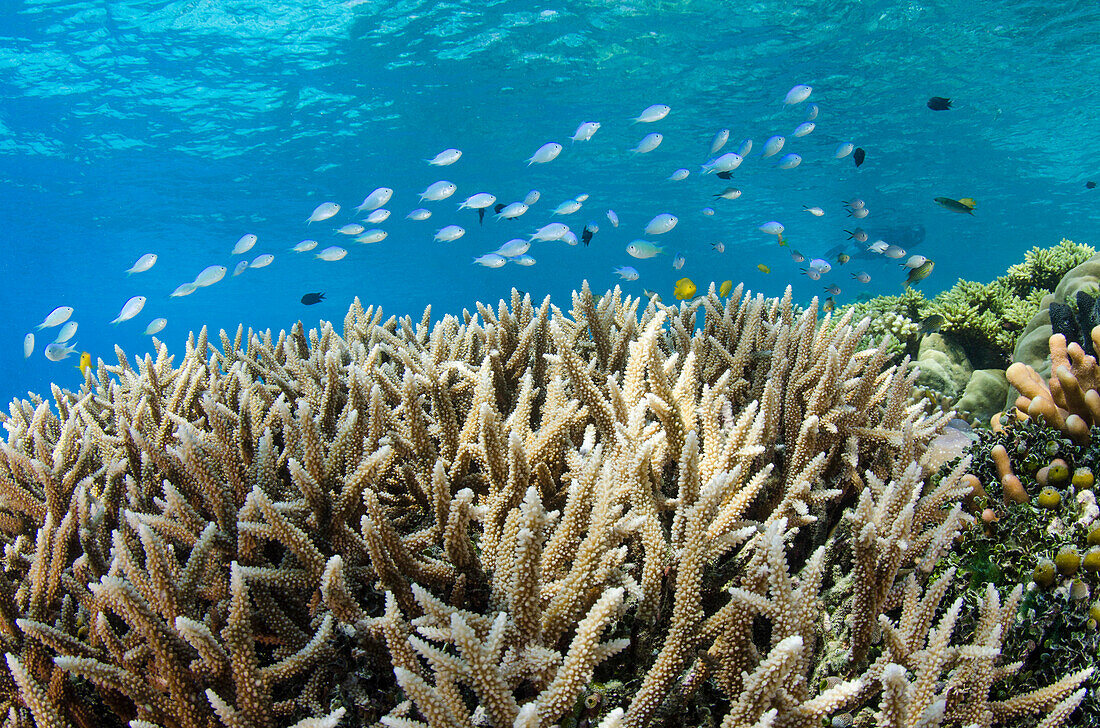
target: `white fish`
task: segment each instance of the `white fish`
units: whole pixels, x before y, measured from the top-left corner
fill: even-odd
[[[157,254],[152,253],[148,253],[141,256],[133,265],[133,266],[125,271],[128,275],[131,274],[143,272],[149,270],[156,262],[158,257]]]
[[[674,258],[672,262],[672,267],[677,270],[682,269],[686,262],[686,258],[682,253],[678,253]]]
[[[66,358],[71,354],[76,352],[75,344],[72,346],[67,346],[64,344],[52,343],[45,346],[44,355],[51,361],[57,362]]]
[[[709,207],[704,207],[699,211],[705,216],[713,216],[716,214],[714,209]]]
[[[864,208],[866,205],[865,201],[860,198],[854,198],[849,201],[844,201],[844,204],[853,210],[856,209]]]
[[[810,279],[815,281],[821,279],[821,273],[813,268],[808,269],[803,269],[802,273]]]
[[[792,259],[797,263],[804,262],[805,258],[803,254],[796,250],[792,249],[791,254]]]
[[[850,211],[850,216],[859,219],[863,219],[869,215],[869,210],[865,207],[861,208],[857,208]]]
[[[817,217],[823,216],[826,212],[820,207],[809,207],[804,205],[804,210]]]
[[[33,354],[35,343],[35,338],[33,333],[26,333],[23,346],[24,358],[28,358]]]
[[[367,244],[378,243],[385,239],[388,235],[387,231],[379,229],[371,229],[364,232],[363,234],[356,238],[356,242]]]
[[[245,260],[240,260],[236,265],[232,273],[232,277],[236,277],[240,275],[249,268],[249,261]]]
[[[651,258],[663,252],[663,248],[643,239],[639,239],[631,242],[626,248],[626,252],[633,257],[640,259],[644,259]]]
[[[633,281],[638,280],[639,274],[637,270],[630,266],[621,266],[614,269],[613,273],[618,274],[622,280]]]
[[[457,186],[453,183],[445,180],[440,180],[430,185],[425,191],[420,194],[420,200],[438,201],[450,197],[457,190]]]
[[[512,259],[512,262],[525,267],[534,265],[537,261],[532,256],[524,254]]]
[[[704,174],[708,174],[712,172],[728,172],[737,169],[743,161],[743,157],[737,153],[730,152],[704,164],[702,168]]]
[[[319,253],[315,255],[315,257],[325,261],[331,262],[340,260],[347,255],[347,250],[338,246],[330,246]]]
[[[714,155],[723,148],[728,141],[730,133],[730,129],[721,129],[716,134],[712,141],[712,142],[709,154]]]
[[[146,301],[145,296],[134,296],[127,301],[123,306],[118,316],[109,323],[116,324],[131,319],[141,311]]]
[[[867,251],[875,253],[882,253],[887,250],[888,246],[884,240],[878,240],[873,242],[868,246]]]
[[[431,217],[432,213],[430,210],[423,208],[418,208],[413,210],[406,215],[406,218],[415,221],[421,221],[426,220]]]
[[[800,103],[808,98],[812,92],[812,86],[799,84],[790,89],[785,98],[784,103],[790,105]]]
[[[813,122],[807,121],[798,125],[792,133],[792,136],[797,137],[803,137],[813,132],[816,126]]]
[[[157,318],[151,321],[143,332],[146,335],[153,335],[163,330],[167,324],[167,319],[162,317],[161,318]]]
[[[739,198],[743,192],[739,188],[733,187],[728,187],[720,193],[715,194],[714,197],[723,199],[732,200]]]
[[[800,165],[802,161],[802,157],[795,153],[790,153],[781,158],[775,166],[779,169],[792,169]]]
[[[818,116],[819,112],[819,107],[815,104],[809,104],[807,108],[807,115],[806,120],[811,121],[815,120]]]
[[[394,190],[387,187],[381,187],[376,189],[366,197],[362,203],[356,207],[356,211],[360,212],[365,211],[371,211],[383,207],[392,197]]]
[[[575,233],[570,230],[565,233],[560,239],[560,240],[568,245],[572,246],[576,246],[579,241]]]
[[[712,244],[712,249],[719,253],[724,253],[725,247],[723,241],[717,241]]]
[[[647,225],[645,229],[646,234],[654,235],[667,233],[675,227],[678,222],[678,218],[672,214],[666,213],[662,213],[655,216]]]
[[[529,208],[528,205],[522,202],[514,202],[505,206],[496,216],[497,218],[508,219],[513,219],[518,217],[527,212]]]
[[[582,122],[577,128],[574,134],[571,138],[572,141],[589,141],[601,126],[599,122]]]
[[[582,203],[575,200],[567,200],[560,204],[553,210],[551,214],[556,215],[567,215],[572,214],[581,209]]]
[[[838,159],[843,158],[851,154],[855,148],[853,143],[849,142],[838,144],[834,156]]]
[[[60,325],[69,319],[74,311],[73,307],[67,306],[61,306],[56,308],[46,317],[42,323],[36,326],[36,330]]]
[[[449,225],[440,229],[434,236],[434,240],[441,242],[450,242],[456,240],[465,234],[465,230],[461,226],[455,225]]]
[[[550,223],[538,229],[529,239],[532,241],[551,241],[560,240],[566,233],[570,231],[568,226],[562,223]]]
[[[589,199],[590,195],[587,193],[582,193],[577,195],[574,199],[579,203],[583,203]]]
[[[529,166],[536,163],[540,164],[549,162],[556,158],[562,150],[563,146],[555,142],[549,142],[540,147],[527,161]]]
[[[340,205],[334,202],[324,202],[316,207],[308,219],[307,223],[326,220],[332,217],[338,213],[340,209]],[[249,248],[244,248],[245,251]]]
[[[765,142],[762,154],[763,159],[777,154],[781,150],[785,143],[785,137],[778,135],[774,135]]]
[[[170,295],[170,297],[180,297],[189,295],[195,291],[198,287],[192,282],[188,282],[178,286]],[[243,263],[247,266],[247,261],[240,261]]]
[[[657,148],[663,140],[663,135],[659,133],[650,133],[643,138],[631,152],[638,154],[647,153]]]
[[[883,256],[893,259],[899,259],[905,256],[906,252],[904,249],[899,246],[893,245],[889,245],[883,252]]]
[[[237,242],[231,252],[232,255],[242,254],[250,250],[255,245],[258,240],[258,236],[254,234],[244,234]]]
[[[674,171],[667,179],[670,181],[681,181],[688,178],[690,174],[689,170],[685,168],[681,168]]]
[[[531,245],[530,241],[518,238],[508,241],[495,251],[498,254],[510,258],[522,255],[528,251]]]
[[[617,228],[619,225],[619,219],[617,215],[613,209],[609,209],[606,214],[607,218],[613,227]]]
[[[358,235],[365,229],[363,225],[356,223],[349,223],[337,229],[335,233],[347,235]]]
[[[495,203],[497,199],[496,196],[489,193],[478,193],[469,197],[458,206],[458,210],[467,209],[481,209],[489,207]]]
[[[758,227],[760,231],[770,235],[780,236],[785,229],[785,227],[780,223],[775,221],[771,221],[763,224]]]
[[[316,240],[303,240],[294,246],[291,250],[294,252],[307,252],[314,249],[318,243]]]
[[[63,325],[54,341],[56,343],[63,343],[71,339],[76,332],[78,327],[78,322],[71,320]]]
[[[270,265],[274,259],[274,255],[270,254],[261,254],[252,261],[250,265],[251,268],[261,268]]]
[[[540,192],[537,190],[530,190],[525,197],[523,201],[525,205],[529,207],[535,204],[540,198]]]
[[[909,257],[903,265],[908,268],[917,268],[924,264],[928,259],[922,255],[916,254]]]
[[[431,165],[438,166],[447,166],[453,164],[459,160],[462,155],[462,151],[454,148],[448,148],[439,153],[432,160],[424,160]]]
[[[375,209],[363,220],[368,224],[378,224],[388,219],[391,215],[391,211],[387,209]]]
[[[488,253],[473,259],[473,263],[476,264],[491,268],[498,268],[504,266],[507,262],[507,258],[497,253]]]
[[[196,278],[193,282],[199,287],[204,287],[209,286],[221,280],[227,271],[226,266],[216,265],[212,265],[204,269]]]
[[[809,264],[810,268],[824,274],[831,271],[831,264],[826,261],[826,260],[818,258],[819,259],[812,259]]]
[[[634,122],[650,123],[658,121],[666,117],[671,110],[670,106],[662,104],[654,104],[643,110],[639,116],[633,119]]]
[[[741,142],[737,152],[743,158],[748,156],[752,149],[753,145],[752,139],[746,139]]]
[[[861,270],[860,272],[852,274],[853,278],[860,282],[865,284],[871,281],[871,276],[867,273]]]

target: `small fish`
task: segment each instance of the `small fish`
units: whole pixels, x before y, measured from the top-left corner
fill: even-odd
[[[690,300],[695,294],[697,290],[696,284],[689,278],[682,278],[677,281],[674,287],[674,296],[679,300]]]
[[[458,186],[451,182],[445,180],[441,180],[432,184],[420,194],[420,200],[439,201],[447,198],[454,194]]]
[[[529,207],[535,204],[540,198],[540,192],[537,190],[530,190],[525,197],[523,201],[525,205]]]
[[[771,235],[781,236],[781,235],[785,228],[781,223],[775,221],[771,221],[763,224],[757,228],[762,232]]]
[[[495,251],[498,254],[508,258],[515,257],[522,255],[530,249],[531,241],[520,238],[515,238],[507,242]]]
[[[807,276],[811,280],[815,281],[820,280],[821,276],[820,272],[812,268],[806,269],[801,269],[803,274]]]
[[[798,251],[793,249],[792,248],[791,253],[792,260],[797,263],[801,263],[805,261],[805,256]]]
[[[222,279],[227,271],[226,266],[216,265],[212,265],[201,271],[193,282],[198,287],[204,287],[212,285]]]
[[[822,308],[825,313],[829,313],[835,310],[835,301],[831,295],[823,301]]]
[[[877,240],[869,245],[867,249],[869,252],[882,254],[889,248],[888,244],[883,240]]]
[[[730,129],[721,129],[714,135],[709,154],[714,155],[724,147],[728,141],[730,133]]]
[[[462,155],[462,151],[454,148],[449,148],[442,151],[430,160],[424,160],[429,164],[435,166],[448,166],[458,161]]]
[[[465,234],[465,230],[461,226],[455,225],[448,225],[437,231],[434,237],[434,240],[440,242],[450,242],[456,240]]]
[[[568,245],[572,246],[576,246],[579,241],[575,233],[570,230],[563,235],[560,240]]]
[[[817,217],[823,216],[826,212],[820,207],[810,207],[803,205],[804,210]]]
[[[232,277],[236,277],[242,274],[249,266],[249,261],[245,260],[240,260],[236,265],[232,273]]]
[[[363,225],[356,223],[349,223],[337,229],[335,233],[347,235],[357,235],[363,232],[365,228]]]
[[[783,237],[781,233],[777,235],[777,241],[778,245],[785,248],[788,244],[787,240]]]
[[[964,198],[957,200],[945,197],[937,197],[933,200],[946,209],[955,212],[972,215],[976,204],[971,198]]]
[[[662,299],[659,294],[655,292],[648,289],[643,288],[643,296],[647,299],[649,299],[651,303],[655,302],[660,303]]]
[[[170,297],[180,297],[189,295],[195,291],[198,287],[192,282],[188,282],[178,286],[170,295]],[[243,263],[248,263],[245,261],[240,261]]]
[[[514,219],[526,213],[530,209],[528,205],[522,202],[514,202],[507,205],[498,205],[499,209],[496,210],[496,217],[499,219]]]
[[[489,268],[498,268],[504,266],[507,262],[507,258],[497,253],[488,253],[474,258],[473,259],[472,263]]]
[[[722,199],[733,200],[739,198],[743,192],[739,188],[731,187],[727,187],[726,189],[719,193],[714,194],[713,197]]]
[[[636,147],[631,149],[630,151],[637,154],[647,153],[657,148],[663,142],[663,135],[655,132],[647,135],[640,140]]]
[[[934,96],[929,99],[926,105],[930,110],[939,111],[948,110],[952,108],[952,103],[951,99],[942,97]]]
[[[1095,189],[1097,185],[1098,184],[1094,181],[1086,181],[1085,185],[1087,190],[1088,189]]]
[[[689,170],[685,168],[680,168],[671,173],[667,179],[670,181],[681,181],[688,178],[690,174]]]
[[[752,149],[753,145],[752,139],[744,139],[741,143],[737,151],[738,155],[744,158],[748,156]]]
[[[143,272],[149,270],[156,262],[158,257],[157,254],[152,253],[148,253],[141,256],[133,265],[133,266],[125,271],[128,275]]]
[[[80,371],[82,376],[86,374],[91,369],[91,357],[90,353],[85,351],[81,353],[78,363],[74,367]]]
[[[777,154],[783,147],[785,143],[785,137],[777,135],[771,137],[765,142],[761,158],[766,158]]]
[[[854,149],[853,157],[854,163],[857,168],[861,166],[865,160],[866,154],[865,150],[859,146]]]
[[[835,158],[840,159],[846,157],[852,153],[855,147],[853,143],[847,142],[838,145],[834,154]]]
[[[719,253],[724,253],[725,249],[724,243],[721,241],[717,241],[712,244],[712,249]]]
[[[274,255],[270,254],[262,254],[253,259],[250,265],[251,268],[261,268],[270,265],[274,259]]]
[[[303,305],[313,305],[323,301],[325,298],[325,293],[321,292],[314,292],[312,293],[308,293],[302,296],[300,300]]]
[[[666,213],[657,214],[645,227],[646,234],[655,235],[667,233],[673,229],[678,223],[678,218],[672,214]]]
[[[61,306],[56,308],[44,319],[42,323],[36,326],[36,330],[60,325],[69,319],[74,311],[73,307],[67,306]]]
[[[145,335],[153,335],[163,330],[167,324],[167,319],[162,317],[153,320],[149,323],[143,333]]]
[[[76,352],[75,344],[71,347],[64,344],[50,343],[45,347],[44,352],[45,357],[51,361],[57,362],[66,358],[71,354]]]
[[[854,239],[860,242],[866,242],[868,238],[868,234],[860,228],[856,228],[856,230],[852,231],[844,230],[844,232],[848,233],[849,237],[848,239]]]
[[[645,259],[654,257],[663,252],[663,248],[643,239],[639,239],[631,242],[626,248],[626,252],[633,257],[640,259]]]
[[[609,209],[606,214],[607,218],[613,227],[617,228],[619,225],[619,219],[617,215],[613,209]]]
[[[815,120],[818,116],[819,112],[819,107],[815,104],[809,104],[807,108],[807,115],[806,120],[811,121]]]
[[[851,257],[845,253],[839,253],[836,257],[838,264],[843,265],[850,261]]]
[[[599,129],[601,125],[599,122],[582,122],[577,128],[574,134],[570,138],[573,142],[590,140]]]
[[[386,187],[379,187],[370,193],[361,204],[356,207],[356,212],[368,211],[372,211],[382,207],[389,202],[393,194],[393,189]]]
[[[733,286],[732,280],[727,280],[722,282],[719,288],[718,292],[720,297],[727,297],[731,291]]]
[[[33,353],[35,345],[35,338],[33,333],[27,333],[24,338],[23,350],[24,354],[24,358],[29,358]]]
[[[78,328],[78,321],[70,320],[63,325],[54,341],[56,343],[64,343],[74,336]]]
[[[650,123],[658,121],[666,117],[671,112],[671,107],[663,104],[654,104],[643,110],[639,116],[633,119],[633,123]]]
[[[496,196],[490,193],[478,193],[469,197],[458,205],[458,210],[467,209],[483,209],[489,207],[495,203],[497,199]]]
[[[307,220],[307,224],[328,219],[336,215],[340,209],[340,205],[334,202],[324,202],[316,207]],[[243,252],[249,250],[246,247]],[[238,241],[240,246],[242,241]]]
[[[859,209],[864,208],[866,204],[865,201],[859,198],[854,198],[849,201],[843,201],[846,206],[852,209]]]
[[[893,259],[899,259],[905,256],[906,252],[904,249],[896,245],[889,245],[881,252],[885,257]]]
[[[385,221],[391,216],[390,210],[384,209],[377,209],[369,213],[364,220],[367,224],[375,225]]]
[[[779,169],[792,169],[800,165],[802,161],[802,157],[796,153],[790,153],[781,158],[775,166]]]
[[[928,277],[931,273],[934,267],[934,261],[928,260],[917,268],[911,269],[904,285],[907,289],[911,285],[916,284]]]
[[[516,257],[512,259],[512,262],[525,267],[535,265],[536,261],[532,256],[525,254]]]
[[[869,209],[863,207],[858,209],[849,210],[848,216],[858,219],[866,218],[869,214]]]
[[[732,172],[718,172],[715,176],[720,179],[727,180],[732,179]]]
[[[784,103],[788,105],[798,104],[807,99],[812,94],[812,86],[801,84],[791,88],[784,99]]]
[[[553,142],[543,144],[527,161],[529,166],[536,164],[540,164],[547,163],[553,160],[559,155],[563,148],[560,144]]]
[[[409,212],[406,216],[407,219],[415,221],[421,221],[426,220],[431,217],[433,211],[423,208],[418,208]]]
[[[568,226],[562,223],[550,223],[538,229],[529,239],[532,241],[554,241],[559,240],[570,230]]]
[[[831,265],[826,260],[819,258],[815,259],[812,259],[809,264],[809,268],[823,274],[829,273],[831,270]]]
[[[581,239],[586,247],[588,246],[594,235],[598,231],[598,227],[592,223],[587,223],[582,231]]]
[[[823,289],[833,296],[839,295],[841,292],[840,288],[834,284],[827,286]]]
[[[307,252],[314,249],[317,246],[318,242],[314,240],[303,240],[294,246],[291,250],[293,252]]]
[[[816,126],[812,121],[807,121],[798,125],[792,133],[792,136],[797,137],[803,137],[813,132]]]
[[[569,215],[574,213],[581,209],[582,203],[578,202],[575,200],[567,200],[557,206],[551,213],[553,215]]]
[[[932,314],[921,321],[920,326],[920,333],[931,333],[939,331],[945,322],[945,318],[941,315],[937,314]]]
[[[902,265],[908,268],[916,268],[921,266],[927,259],[924,255],[914,254],[907,259]]]
[[[767,265],[763,264],[757,264],[757,269],[766,274],[770,274],[771,270]]]
[[[581,193],[574,198],[577,203],[583,203],[589,199],[590,195],[587,193]]]
[[[342,247],[336,246],[331,246],[314,255],[315,257],[324,261],[331,262],[340,260],[346,256],[348,251]]]
[[[699,211],[705,216],[714,216],[717,212],[712,208],[708,207],[704,207]]]
[[[729,152],[703,165],[702,170],[704,174],[708,174],[712,172],[716,172],[720,175],[727,175],[731,172],[739,167],[743,161],[743,156],[732,152]]]
[[[118,316],[109,323],[116,324],[131,319],[141,311],[146,301],[145,296],[134,296],[127,301],[123,306]]]
[[[685,256],[681,252],[674,257],[672,263],[672,267],[677,270],[682,269],[685,264],[686,260]]]
[[[861,283],[865,284],[870,282],[871,276],[867,273],[863,271],[859,271],[851,274],[854,279]]]

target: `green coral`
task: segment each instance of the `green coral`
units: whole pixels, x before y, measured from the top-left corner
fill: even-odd
[[[1066,272],[1089,259],[1095,254],[1095,250],[1087,245],[1075,243],[1067,239],[1062,239],[1057,245],[1045,249],[1036,247],[1026,253],[1024,262],[1010,267],[1007,274],[1001,278],[1010,283],[1019,295],[1035,287],[1053,290]]]

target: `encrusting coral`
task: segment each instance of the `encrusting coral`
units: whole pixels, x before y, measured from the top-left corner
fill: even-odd
[[[5,545],[0,583],[0,632],[8,667],[1,689],[5,726],[105,726],[182,728],[367,725],[396,728],[549,727],[598,706],[584,721],[641,728],[679,715],[725,727],[818,726],[832,715],[882,727],[1010,724],[1022,714],[1044,712],[1043,728],[1061,725],[1081,699],[1086,669],[1030,693],[993,700],[989,688],[1012,668],[999,654],[1020,595],[985,594],[973,634],[954,634],[963,602],[940,606],[951,576],[928,577],[965,524],[966,462],[928,484],[919,458],[948,419],[908,403],[915,374],[906,361],[890,365],[885,348],[860,349],[869,324],[795,308],[789,299],[713,292],[671,308],[610,292],[598,300],[584,287],[568,313],[522,296],[430,325],[352,304],[340,336],[328,322],[318,330],[220,335],[220,347],[193,336],[178,366],[159,342],[157,356],[100,365],[79,391],[12,403],[0,452],[0,527]]]

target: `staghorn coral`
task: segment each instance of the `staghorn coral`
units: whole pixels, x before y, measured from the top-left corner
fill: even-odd
[[[79,391],[12,402],[0,451],[0,524],[5,546],[0,588],[0,629],[9,668],[1,691],[8,725],[121,725],[184,728],[357,725],[401,727],[550,726],[575,713],[593,687],[612,678],[623,688],[601,694],[602,725],[642,727],[679,715],[705,716],[724,726],[815,726],[834,714],[878,714],[882,725],[991,724],[1059,702],[1052,728],[1073,712],[1087,670],[1030,693],[996,701],[988,689],[959,694],[963,683],[989,687],[1004,674],[999,652],[1011,611],[989,594],[969,643],[953,639],[960,604],[939,608],[947,577],[930,583],[927,576],[969,518],[958,504],[970,491],[962,466],[926,485],[919,457],[948,420],[908,404],[915,374],[905,361],[891,365],[885,348],[860,349],[869,324],[819,313],[737,290],[724,302],[714,291],[674,308],[623,296],[617,288],[598,300],[584,287],[569,312],[520,296],[440,321],[397,319],[353,303],[339,336],[332,325],[284,332],[192,337],[178,366],[161,344],[157,356],[100,365]]]

